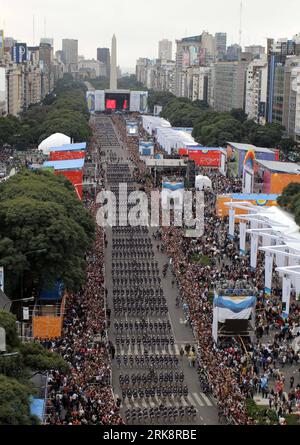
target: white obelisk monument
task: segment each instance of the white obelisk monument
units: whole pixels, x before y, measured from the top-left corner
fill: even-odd
[[[117,43],[115,34],[114,34],[112,39],[111,58],[111,63],[110,82],[110,90],[117,90]]]

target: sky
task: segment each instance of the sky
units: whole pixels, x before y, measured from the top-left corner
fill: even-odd
[[[116,33],[118,45],[118,63],[124,71],[134,72],[136,60],[140,57],[158,58],[158,41],[165,37],[173,41],[173,52],[175,52],[175,40],[188,36],[199,35],[204,30],[213,34],[217,32],[227,32],[229,44],[239,42],[240,12],[240,0],[88,0],[87,2],[75,0],[0,0],[0,29],[3,28],[7,37],[13,37],[17,40],[33,45],[33,15],[35,23],[35,44],[39,43],[40,37],[53,37],[55,50],[61,49],[61,38],[73,38],[79,40],[79,54],[89,58],[96,58],[96,47],[110,47],[112,34]],[[300,0],[243,0],[242,45],[257,44],[265,45],[267,37],[291,37],[300,31]]]

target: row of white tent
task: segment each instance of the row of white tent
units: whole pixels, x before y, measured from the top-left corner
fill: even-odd
[[[71,138],[63,134],[59,133],[55,133],[47,138],[43,141],[41,143],[38,148],[39,150],[43,152],[44,155],[49,155],[50,153],[51,148],[62,147],[60,146],[71,144]]]
[[[166,120],[162,118],[154,116],[142,116],[144,130],[152,137],[153,135],[158,143],[169,155],[173,149],[177,150],[183,148],[195,147],[199,145],[193,138],[190,133],[172,128],[171,124]]]

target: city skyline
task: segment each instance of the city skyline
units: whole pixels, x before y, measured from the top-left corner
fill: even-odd
[[[239,26],[240,0],[229,0],[225,4],[215,0],[207,4],[203,1],[187,0],[185,4],[185,9],[194,11],[183,20],[182,11],[179,0],[166,0],[163,4],[157,0],[153,0],[151,7],[147,12],[137,0],[132,0],[128,3],[113,0],[104,7],[100,2],[92,1],[88,12],[84,5],[77,5],[76,10],[70,0],[53,0],[50,5],[41,4],[36,0],[28,0],[25,4],[19,0],[13,0],[8,4],[1,4],[2,18],[0,29],[4,27],[5,35],[26,42],[30,45],[39,43],[41,37],[53,37],[55,50],[61,49],[62,38],[79,39],[79,54],[83,54],[87,58],[97,58],[97,47],[110,47],[111,37],[115,33],[119,43],[119,64],[123,70],[134,72],[135,62],[140,57],[157,58],[158,42],[165,38],[173,42],[185,36],[202,34],[203,29],[213,34],[217,32],[227,32],[229,45],[239,41]],[[260,44],[266,46],[266,37],[291,37],[300,31],[297,18],[300,13],[300,6],[296,0],[287,0],[285,9],[270,0],[263,2],[256,0],[251,1],[243,0],[243,26],[242,45]],[[272,21],[268,21],[268,28],[264,25],[272,6]],[[35,24],[35,32],[33,37],[33,15]],[[57,21],[57,11],[59,11],[61,18]],[[63,20],[64,26],[60,26]]]

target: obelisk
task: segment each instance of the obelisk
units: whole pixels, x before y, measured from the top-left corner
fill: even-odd
[[[110,90],[117,90],[117,43],[115,34],[114,34],[112,39],[111,58],[111,63],[110,82]]]

